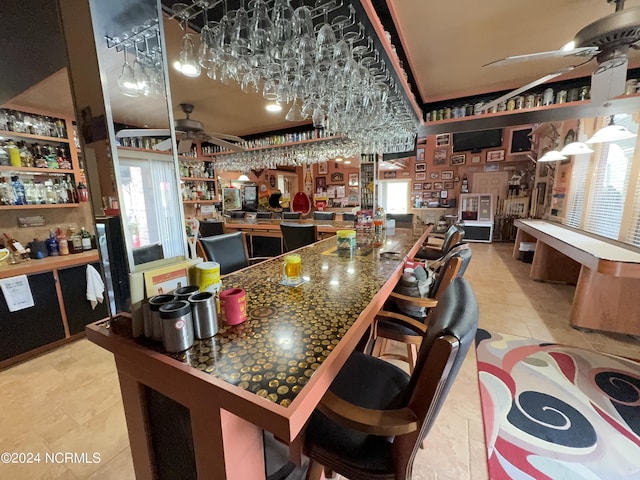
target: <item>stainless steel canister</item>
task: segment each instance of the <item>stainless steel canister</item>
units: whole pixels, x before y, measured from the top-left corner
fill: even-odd
[[[191,295],[188,300],[191,305],[195,337],[199,339],[209,338],[217,334],[218,330],[218,323],[216,303],[214,295],[210,292],[204,292]]]
[[[165,304],[177,300],[177,298],[173,295],[164,294],[152,297],[148,300],[150,313],[151,332],[150,337],[156,341],[162,341],[162,324],[159,311],[160,307]]]
[[[185,300],[177,300],[162,305],[159,310],[162,323],[162,337],[163,345],[166,351],[172,353],[180,352],[186,350],[191,347],[194,341],[194,334],[191,308],[191,304]]]
[[[188,286],[184,287],[181,287],[174,290],[172,294],[179,298],[178,299],[187,301],[186,300],[193,294],[199,292],[199,287],[197,286]]]

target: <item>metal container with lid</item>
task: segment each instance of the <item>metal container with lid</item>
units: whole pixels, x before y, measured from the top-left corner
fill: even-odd
[[[171,353],[175,353],[183,351],[191,347],[194,341],[194,331],[192,318],[191,305],[187,300],[177,300],[162,305],[159,310],[162,323],[162,337],[163,345],[166,351]]]
[[[161,306],[170,302],[176,301],[178,298],[173,295],[164,294],[151,297],[148,302],[150,314],[148,324],[145,324],[145,335],[156,341],[162,341],[162,324],[159,311]]]
[[[217,334],[218,330],[218,322],[216,301],[213,293],[209,292],[202,292],[191,295],[188,300],[191,306],[195,337],[199,339],[210,338]]]
[[[200,291],[199,287],[195,285],[191,286],[189,286],[176,288],[172,293],[180,300],[188,300],[189,296]]]

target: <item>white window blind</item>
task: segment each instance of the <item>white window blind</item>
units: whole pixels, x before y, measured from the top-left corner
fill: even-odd
[[[626,193],[636,140],[634,137],[630,139],[608,143],[600,150],[601,154],[596,156],[595,165],[595,176],[590,194],[592,198],[591,206],[587,215],[585,226],[585,230],[611,239],[618,239],[624,206],[624,201]],[[635,133],[639,132],[638,127],[630,115],[615,115],[615,123],[623,126]]]
[[[632,217],[632,227],[629,233],[629,237],[626,242],[636,246],[640,247],[640,182],[637,182],[636,186],[636,190],[634,196],[634,201]]]
[[[577,228],[581,228],[581,223],[585,201],[585,192],[586,182],[590,169],[590,154],[580,155],[575,157],[572,172],[572,176],[570,184],[571,188],[568,196],[567,207],[567,211],[565,219],[565,225]]]

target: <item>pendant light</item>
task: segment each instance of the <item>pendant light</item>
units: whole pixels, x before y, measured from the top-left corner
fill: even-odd
[[[250,178],[244,173],[243,173],[239,176],[238,181],[241,181],[246,182],[250,181]]]
[[[560,152],[556,150],[552,150],[545,153],[542,157],[537,160],[537,162],[545,162],[558,161],[567,159],[567,157],[565,156]]]
[[[591,144],[609,142],[628,139],[638,136],[621,125],[616,125],[614,121],[615,115],[611,115],[609,125],[606,126],[598,130],[590,139],[586,141],[587,144]]]
[[[587,154],[588,153],[593,153],[593,150],[583,142],[572,142],[565,146],[560,152],[560,154],[566,156]]]

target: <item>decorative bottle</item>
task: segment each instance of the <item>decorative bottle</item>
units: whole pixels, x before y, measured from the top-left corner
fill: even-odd
[[[17,175],[11,177],[12,185],[14,190],[15,200],[15,205],[27,205],[26,198],[26,192],[24,186]]]

